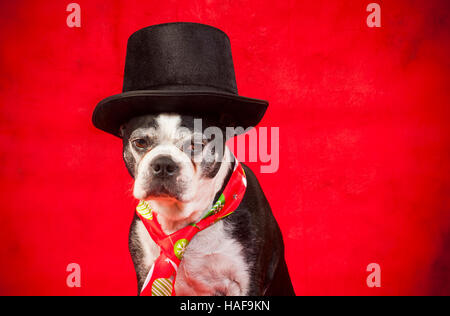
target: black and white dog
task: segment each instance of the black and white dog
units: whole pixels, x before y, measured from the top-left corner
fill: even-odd
[[[200,219],[211,207],[225,187],[234,165],[234,156],[224,144],[222,154],[216,150],[212,139],[196,133],[193,127],[195,118],[174,114],[160,114],[155,116],[148,115],[135,118],[120,127],[123,140],[123,155],[125,163],[134,180],[133,196],[140,200],[147,200],[152,208],[158,213],[158,219],[164,232],[170,234]],[[295,295],[293,289],[284,257],[284,247],[282,237],[267,200],[255,176],[249,168],[243,164],[248,183],[244,198],[234,213],[197,234],[189,244],[179,267],[175,287],[177,295],[224,295],[228,296],[253,295]],[[151,266],[160,253],[159,247],[154,243],[140,219],[135,215],[130,229],[129,248],[136,271],[138,282],[138,292],[140,292]],[[193,150],[190,154],[185,151],[186,145]]]

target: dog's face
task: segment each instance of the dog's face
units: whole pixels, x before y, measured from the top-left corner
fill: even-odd
[[[132,119],[121,127],[121,132],[123,140],[123,157],[128,170],[135,180],[133,194],[137,199],[170,203],[188,203],[200,199],[214,186],[214,179],[221,168],[225,139],[220,139],[215,132],[211,133],[211,128],[206,133],[198,129],[197,121],[192,117],[173,114],[161,114],[156,116],[150,115],[143,116]],[[183,218],[190,214],[174,213],[165,215],[172,218]]]

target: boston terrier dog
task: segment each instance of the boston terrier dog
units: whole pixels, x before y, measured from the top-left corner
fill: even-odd
[[[210,209],[226,185],[231,175],[236,160],[225,144],[225,139],[219,145],[214,138],[194,129],[194,117],[170,113],[134,117],[120,127],[120,135],[123,140],[123,156],[127,169],[134,179],[133,196],[139,200],[145,200],[158,215],[158,220],[164,233],[170,234],[200,219]],[[269,204],[253,172],[242,163],[247,179],[247,186],[244,197],[237,209],[230,215],[196,234],[188,246],[178,269],[175,290],[177,295],[185,295],[256,296],[295,295],[284,257],[284,247],[281,233],[273,215]],[[139,295],[152,265],[160,253],[159,246],[153,241],[139,217],[135,215],[131,225],[129,237],[129,248],[137,275]]]

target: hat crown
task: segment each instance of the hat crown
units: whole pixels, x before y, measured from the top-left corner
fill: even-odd
[[[204,24],[181,22],[150,26],[133,33],[128,40],[124,75],[123,92],[141,90],[173,90],[196,91],[217,91],[238,94],[229,38],[225,33],[218,29]]]

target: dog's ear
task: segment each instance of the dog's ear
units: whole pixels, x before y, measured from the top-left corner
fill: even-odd
[[[224,139],[225,141],[237,135],[234,134],[230,134],[229,131],[227,134],[227,127],[235,126],[235,121],[231,115],[225,113],[221,113],[220,117],[218,121],[218,125],[221,130],[222,130],[224,137]]]
[[[125,135],[125,132],[126,128],[125,124],[122,124],[119,129],[119,134],[122,139],[124,139]]]

